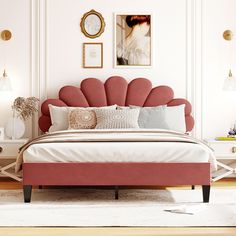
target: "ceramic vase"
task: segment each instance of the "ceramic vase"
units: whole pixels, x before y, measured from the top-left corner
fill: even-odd
[[[5,126],[5,133],[8,138],[13,139],[19,139],[24,135],[25,131],[25,124],[23,120],[18,117],[15,113],[16,112],[13,112],[13,116],[8,120]]]

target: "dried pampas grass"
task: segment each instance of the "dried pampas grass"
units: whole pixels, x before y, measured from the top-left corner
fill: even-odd
[[[17,113],[17,116],[24,120],[24,121],[31,117],[34,113],[38,111],[38,107],[37,106],[39,99],[35,97],[30,97],[26,98],[22,97],[17,97],[14,101],[13,105],[12,106],[13,111]]]

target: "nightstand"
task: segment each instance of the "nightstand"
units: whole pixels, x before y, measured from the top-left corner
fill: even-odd
[[[212,178],[213,182],[217,181],[232,174],[236,174],[236,167],[234,167],[229,164],[223,163],[223,161],[227,160],[236,161],[236,141],[225,141],[211,140],[207,140],[208,145],[213,149],[217,160],[217,164],[218,166],[223,168],[224,172]]]
[[[17,158],[19,148],[23,145],[29,140],[27,139],[14,139],[16,140],[8,139],[3,139],[5,140],[0,140],[0,160],[7,159],[12,159],[14,162],[10,164],[3,166],[0,167],[0,170],[1,176],[5,177],[6,176],[18,181],[22,181],[20,180],[22,179],[13,172],[10,172],[9,170],[14,167],[16,162],[13,160],[16,160],[16,156]]]

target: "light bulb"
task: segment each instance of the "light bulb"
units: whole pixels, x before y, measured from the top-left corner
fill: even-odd
[[[0,77],[0,91],[11,91],[12,89],[10,78],[8,76],[5,70],[4,71],[2,77]]]
[[[236,89],[236,80],[233,76],[231,70],[229,70],[229,74],[227,78],[225,80],[223,86],[223,90],[228,91],[235,91]]]

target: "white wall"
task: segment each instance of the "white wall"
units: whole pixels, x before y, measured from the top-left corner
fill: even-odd
[[[236,37],[230,42],[224,40],[222,36],[223,32],[227,29],[231,29],[236,35],[236,0],[206,0],[203,7],[204,11],[203,15],[204,19],[203,30],[203,43],[204,59],[203,82],[204,80],[203,93],[204,97],[203,116],[204,123],[203,130],[203,137],[210,137],[221,136],[227,133],[231,123],[236,120],[236,92],[227,92],[222,90],[223,81],[228,74],[231,60],[232,66],[231,64],[232,72],[236,74]],[[230,51],[232,57],[230,61]]]
[[[104,80],[112,75],[121,75],[130,80],[136,77],[146,77],[153,81],[154,84],[166,84],[175,87],[176,96],[185,96],[186,90],[185,82],[186,76],[186,0],[180,0],[176,1],[170,0],[159,1],[145,0],[145,8],[143,0],[136,0],[135,4],[131,1],[123,0],[117,1],[103,0],[88,2],[81,0],[49,0],[47,10],[48,22],[47,27],[48,49],[48,96],[55,96],[57,89],[66,84],[72,84],[79,85],[81,79],[92,76]],[[113,69],[113,62],[114,23],[113,15],[116,11],[124,13],[131,12],[142,12],[153,13],[154,20],[153,24],[154,30],[154,50],[153,52],[155,57],[152,69]],[[90,39],[84,36],[80,29],[80,20],[84,13],[92,9],[92,8],[101,13],[105,20],[106,25],[105,32],[98,38],[94,39]],[[104,69],[82,69],[82,42],[103,42],[104,46]]]
[[[233,108],[236,92],[232,93],[223,92],[221,87],[228,70],[228,60],[226,43],[222,37],[223,30],[230,28],[236,33],[236,0],[146,0],[145,5],[143,0],[130,1],[124,0],[117,1],[105,0],[90,1],[78,0],[0,0],[0,7],[1,11],[0,18],[0,30],[7,28],[11,29],[13,33],[13,38],[7,46],[7,67],[14,86],[14,92],[9,95],[0,94],[0,126],[2,126],[10,115],[10,104],[15,96],[29,96],[33,90],[34,94],[41,97],[48,96],[56,96],[58,89],[66,84],[79,85],[80,81],[87,77],[96,77],[103,80],[112,75],[120,75],[130,80],[136,77],[145,77],[150,79],[154,85],[166,84],[174,88],[176,97],[188,97],[195,106],[194,114],[197,118],[197,124],[202,127],[203,138],[212,137],[225,134],[231,122],[236,119],[235,112]],[[113,69],[113,32],[114,28],[113,16],[115,12],[121,13],[134,12],[141,12],[154,13],[154,64],[152,69]],[[85,37],[80,30],[80,20],[83,14],[93,8],[103,14],[106,24],[105,32],[98,38],[93,40]],[[83,42],[104,42],[104,69],[82,69],[82,46]],[[2,53],[4,46],[4,42],[0,40],[0,72],[4,65]],[[235,60],[236,54],[233,59],[232,70],[236,71]],[[234,40],[232,51],[236,46],[236,40]]]
[[[5,29],[9,29],[12,33],[12,39],[9,41],[4,41],[0,39],[0,75],[2,75],[5,66],[12,83],[13,91],[9,92],[0,92],[0,126],[4,126],[7,120],[11,115],[11,106],[13,101],[17,96],[21,96],[25,97],[30,96],[31,90],[31,80],[30,73],[31,75],[30,66],[31,56],[30,27],[31,23],[30,16],[30,0],[23,0],[19,1],[15,0],[0,0],[0,32]],[[30,135],[30,127],[28,127],[27,135]]]

